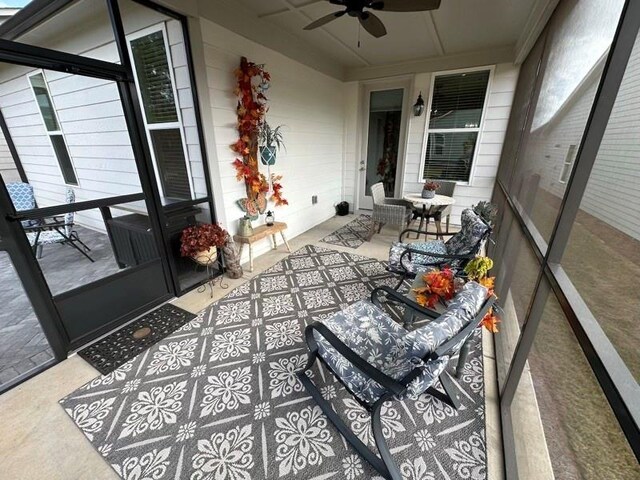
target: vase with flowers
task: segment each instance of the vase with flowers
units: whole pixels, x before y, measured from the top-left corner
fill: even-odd
[[[228,232],[217,224],[208,224],[204,223],[187,227],[182,231],[180,252],[182,257],[189,257],[199,264],[207,266],[211,265],[217,261],[218,253],[218,249],[224,245],[228,236]]]
[[[438,188],[440,188],[440,184],[436,182],[432,181],[426,181],[423,187],[422,194],[422,198],[429,199],[433,198],[435,197],[435,193]]]

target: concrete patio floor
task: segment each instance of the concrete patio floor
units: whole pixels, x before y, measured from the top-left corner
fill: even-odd
[[[119,478],[111,468],[91,446],[58,404],[59,399],[100,374],[75,353],[68,359],[6,393],[0,397],[0,451],[7,452],[2,461],[3,478],[24,480],[45,478],[50,480],[87,479],[98,480]],[[493,341],[486,333],[483,337],[483,348],[485,367],[488,468],[488,478],[495,480],[503,479],[502,468],[503,464]],[[322,243],[319,240],[353,219],[353,214],[345,217],[335,217],[289,241],[293,250],[308,244],[316,244],[323,247],[346,251],[383,260],[387,260],[389,244],[398,237],[395,229],[387,228],[356,250]],[[212,299],[207,291],[200,293],[193,291],[171,303],[195,313],[225,295],[233,288],[245,282],[288,255],[282,246],[276,251],[271,251],[255,259],[255,270],[251,273],[246,270],[243,278],[235,280],[226,279],[230,289],[216,288]]]

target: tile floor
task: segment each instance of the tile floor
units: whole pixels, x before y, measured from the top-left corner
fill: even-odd
[[[76,354],[66,360],[4,394],[0,398],[0,460],[3,479],[12,480],[46,479],[53,480],[90,479],[94,480],[117,479],[117,475],[93,448],[60,407],[58,400],[98,375],[98,372]],[[503,466],[493,340],[486,333],[483,338],[485,369],[487,421],[488,478],[495,480],[503,479]],[[202,293],[192,292],[174,301],[175,305],[195,313],[223,296],[232,288],[243,283],[286,256],[288,252],[282,247],[277,251],[272,251],[256,258],[254,273],[245,272],[244,278],[228,281],[230,289],[222,290],[217,287],[212,300],[208,291]],[[389,243],[397,237],[396,229],[386,228],[382,232],[356,250],[335,246],[331,248],[352,252],[386,261]],[[351,215],[331,219],[289,241],[293,250],[307,244],[317,244],[320,239],[355,218]]]

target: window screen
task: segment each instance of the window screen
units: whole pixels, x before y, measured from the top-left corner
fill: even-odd
[[[180,130],[176,128],[174,129],[168,129],[152,130],[150,133],[156,160],[160,175],[160,178],[165,196],[170,197],[183,199],[190,198],[191,194]]]
[[[423,178],[458,181],[468,181],[469,179],[481,122],[490,71],[475,72],[437,76],[434,82],[427,138],[427,146]]]
[[[78,185],[78,181],[73,166],[56,114],[50,95],[45,78],[43,73],[37,73],[28,77],[31,86],[46,130],[50,140],[63,177],[66,184],[74,185]]]
[[[44,77],[40,72],[30,77],[29,78],[32,87],[47,131],[59,131],[60,129],[55,114],[54,110],[47,88]]]
[[[178,118],[175,103],[171,74],[166,52],[163,31],[158,31],[131,41],[131,47],[144,108],[147,122],[149,124],[177,122]]]
[[[50,135],[50,137],[54,150],[60,166],[61,172],[65,181],[67,184],[78,185],[78,181],[71,161],[65,141],[62,135],[57,134],[55,135]]]

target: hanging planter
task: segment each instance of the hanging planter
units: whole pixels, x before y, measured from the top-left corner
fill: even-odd
[[[277,151],[285,147],[281,131],[282,125],[272,128],[265,120],[260,124],[259,131],[259,140],[262,145],[259,150],[262,164],[267,166],[271,166],[275,164]]]
[[[271,166],[275,164],[276,160],[276,146],[262,146],[259,148],[260,152],[260,156],[262,164],[267,166]]]

